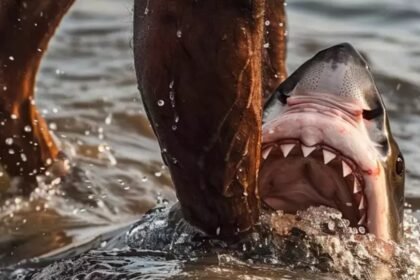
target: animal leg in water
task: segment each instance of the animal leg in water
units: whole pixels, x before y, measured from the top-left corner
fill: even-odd
[[[0,5],[0,36],[1,40],[0,47],[0,163],[11,177],[21,176],[28,180],[34,180],[35,176],[41,173],[56,160],[59,153],[58,149],[49,132],[45,121],[38,112],[34,103],[34,87],[37,73],[42,57],[55,30],[64,15],[75,0],[45,0],[39,1],[1,0]]]
[[[181,0],[158,0],[154,1],[135,1],[134,28],[134,44],[135,62],[139,86],[148,116],[159,141],[163,157],[171,173],[184,216],[188,221],[210,234],[228,238],[250,229],[259,218],[259,200],[257,186],[258,171],[260,162],[261,123],[263,87],[271,92],[285,76],[284,60],[285,56],[284,7],[283,1],[265,0],[246,1],[228,0],[209,0],[203,1]],[[277,24],[277,28],[264,24],[267,20]],[[271,49],[264,49],[265,40],[271,43]],[[278,9],[269,13],[266,9]]]

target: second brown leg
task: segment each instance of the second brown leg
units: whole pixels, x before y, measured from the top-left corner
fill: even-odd
[[[2,40],[0,44],[0,163],[11,177],[23,177],[29,180],[34,180],[35,176],[45,171],[56,159],[59,151],[50,134],[45,121],[36,109],[34,98],[34,88],[36,80],[36,76],[41,60],[51,38],[64,15],[75,0],[50,0],[36,1],[2,0],[0,4],[0,36]]]

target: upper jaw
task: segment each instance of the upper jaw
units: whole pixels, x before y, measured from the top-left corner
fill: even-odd
[[[344,156],[353,160],[364,174],[376,174],[378,171],[377,152],[367,132],[362,121],[352,123],[347,121],[342,117],[337,115],[333,116],[319,110],[313,111],[303,109],[299,111],[286,112],[275,118],[265,123],[262,130],[262,146],[288,139],[297,139],[306,146],[311,147],[318,145],[322,145],[330,147],[338,151]]]

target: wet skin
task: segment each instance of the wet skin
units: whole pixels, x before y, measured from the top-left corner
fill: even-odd
[[[229,239],[250,230],[258,220],[261,205],[292,212],[311,205],[327,205],[337,208],[356,226],[362,218],[362,225],[383,239],[399,240],[401,233],[404,175],[403,159],[391,134],[385,109],[364,62],[349,45],[341,45],[323,52],[305,64],[276,89],[286,76],[285,63],[285,23],[284,2],[271,0],[242,1],[234,0],[197,1],[189,0],[167,0],[145,1],[136,0],[134,12],[134,51],[137,79],[147,113],[160,145],[164,162],[168,165],[185,219],[210,235]],[[74,0],[46,1],[40,2],[0,1],[0,36],[10,39],[0,45],[0,90],[4,91],[0,98],[0,115],[5,124],[0,130],[0,142],[4,144],[9,137],[13,139],[12,154],[8,145],[0,145],[0,159],[10,176],[32,179],[43,171],[57,159],[59,152],[33,102],[35,77],[42,56],[54,31]],[[345,79],[345,72],[351,68],[360,75],[352,79],[350,96],[339,94]],[[306,72],[325,62],[333,70]],[[321,124],[330,129],[324,134],[317,134],[314,129]],[[318,118],[321,122],[307,125],[309,120]],[[328,167],[323,162],[326,158],[331,160]],[[313,182],[321,182],[325,187],[320,186]],[[290,189],[299,195],[289,194]],[[264,125],[262,117],[265,104]],[[21,159],[21,154],[25,154],[26,160]],[[342,191],[349,186],[354,189]],[[353,96],[354,91],[361,95]],[[334,81],[334,75],[340,78]]]

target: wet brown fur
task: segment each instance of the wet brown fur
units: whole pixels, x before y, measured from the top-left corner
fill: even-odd
[[[62,18],[75,0],[32,0],[28,1],[18,0],[0,0],[0,62],[0,160],[2,165],[11,177],[21,176],[32,181],[36,175],[42,173],[49,164],[57,157],[58,149],[49,132],[46,123],[34,105],[34,91],[36,76],[42,57],[46,50],[49,42]],[[13,138],[13,145],[5,145],[7,138]],[[30,126],[31,132],[25,131],[25,126]],[[22,160],[21,154],[25,154],[27,161]],[[14,151],[13,155],[10,150]]]
[[[257,184],[260,155],[262,99],[285,78],[285,18],[283,1],[263,0],[250,1],[228,0],[197,1],[193,0],[162,0],[158,1],[136,1],[134,21],[134,52],[138,82],[146,110],[162,149],[162,156],[170,170],[185,217],[190,222],[212,235],[227,237],[249,230],[259,218],[259,201]],[[272,45],[270,49],[263,48],[266,42]],[[266,26],[265,21],[270,21],[270,25]]]

